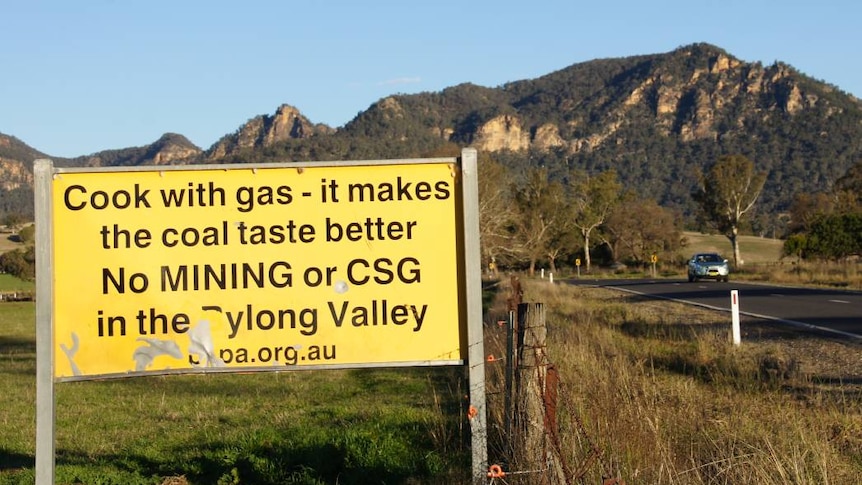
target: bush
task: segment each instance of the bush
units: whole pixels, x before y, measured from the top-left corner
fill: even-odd
[[[25,250],[18,249],[0,254],[0,272],[7,273],[24,280],[31,280],[35,279],[35,252],[32,246]]]
[[[21,243],[28,244],[32,244],[35,240],[35,226],[31,224],[23,228],[18,231],[18,239]]]

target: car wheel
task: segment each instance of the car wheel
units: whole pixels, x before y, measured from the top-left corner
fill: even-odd
[[[688,280],[689,282],[693,282],[697,279],[691,274],[688,274]]]

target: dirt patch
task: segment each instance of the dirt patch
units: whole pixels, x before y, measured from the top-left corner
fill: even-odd
[[[16,249],[25,247],[25,245],[19,242],[15,238],[15,233],[8,232],[2,231],[4,232],[0,232],[0,253],[4,253],[8,251]]]

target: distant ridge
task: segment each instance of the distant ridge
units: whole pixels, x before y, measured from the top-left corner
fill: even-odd
[[[121,166],[199,163],[263,163],[277,161],[401,158],[450,153],[467,144],[505,163],[517,177],[529,166],[540,164],[562,179],[574,167],[595,171],[615,168],[625,186],[685,215],[694,209],[690,197],[697,171],[723,154],[741,153],[770,174],[757,208],[762,217],[776,218],[789,207],[794,194],[824,191],[862,159],[862,107],[859,100],[827,83],[814,79],[779,61],[767,66],[742,61],[717,46],[701,43],[680,47],[667,53],[587,61],[535,78],[488,88],[466,83],[435,92],[390,96],[379,100],[339,129],[313,123],[291,105],[280,105],[273,114],[254,117],[204,151],[180,135],[167,134],[149,146],[104,151],[68,160],[68,164],[87,166]],[[19,142],[13,156],[0,143],[0,156],[27,166],[36,151]]]

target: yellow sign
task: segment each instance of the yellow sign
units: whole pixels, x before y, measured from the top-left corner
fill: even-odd
[[[576,258],[575,262],[576,266],[580,266],[581,264],[581,262],[580,258]]]
[[[658,260],[658,258],[656,254],[652,254],[651,257],[651,261],[652,263],[656,263]]]
[[[464,361],[460,320],[457,211],[461,188],[452,164],[444,162],[331,166],[230,168],[55,173],[52,185],[54,256],[54,307],[55,379],[159,373],[232,370],[280,370],[307,366],[403,365],[419,363],[454,364]]]

